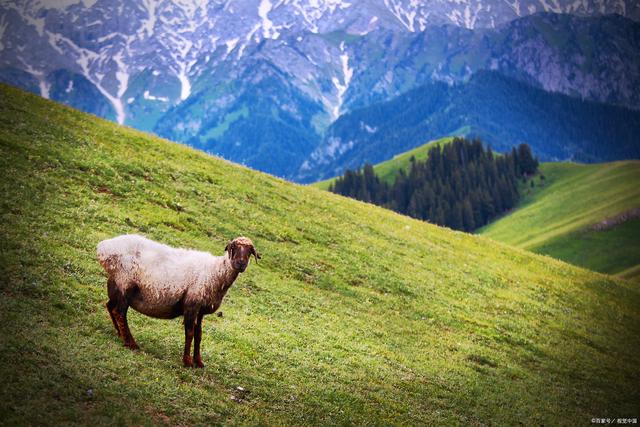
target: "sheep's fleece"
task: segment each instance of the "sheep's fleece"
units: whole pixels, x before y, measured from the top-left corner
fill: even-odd
[[[171,317],[172,307],[184,297],[183,306],[208,307],[213,311],[218,308],[227,289],[238,274],[232,268],[226,252],[224,256],[214,256],[208,253],[194,250],[178,249],[158,243],[138,235],[123,235],[98,243],[97,254],[99,262],[114,281],[118,290],[126,295],[129,290],[137,286],[136,294],[131,302],[131,306],[136,310],[149,316],[163,318]]]

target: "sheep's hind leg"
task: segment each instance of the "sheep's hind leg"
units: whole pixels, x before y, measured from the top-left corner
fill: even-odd
[[[126,314],[128,307],[124,311],[124,313],[120,314],[120,318],[122,322],[121,326],[124,332],[124,345],[132,350],[137,350],[139,348],[129,329]]]
[[[194,344],[194,358],[193,358],[195,366],[199,368],[204,368],[200,351],[200,346],[202,335],[202,328],[203,314],[199,314],[197,320],[195,327]]]
[[[190,354],[192,339],[193,341],[195,330],[195,323],[196,317],[190,314],[186,313],[184,315],[185,339],[185,343],[183,355],[183,363],[185,367],[193,367],[193,360]]]

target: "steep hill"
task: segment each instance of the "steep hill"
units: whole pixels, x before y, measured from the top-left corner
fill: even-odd
[[[633,416],[640,405],[640,295],[637,286],[476,236],[453,232],[312,188],[298,186],[105,121],[0,85],[0,216],[0,291],[0,414],[6,424],[256,424],[558,424],[589,423],[592,417]],[[182,332],[181,322],[153,320],[131,312],[129,323],[142,349],[136,353],[121,347],[105,310],[105,278],[95,259],[95,244],[103,238],[126,232],[142,233],[163,242],[221,253],[227,240],[242,233],[252,238],[264,257],[239,278],[222,306],[223,317],[210,316],[204,322],[204,371],[180,367]]]
[[[544,186],[539,185],[533,189],[526,189],[526,194],[519,207],[512,213],[486,226],[480,233],[497,240],[542,254],[546,254],[584,267],[611,274],[618,274],[630,278],[640,278],[640,222],[637,218],[640,213],[640,161],[626,161],[622,162],[589,165],[570,163],[544,163],[540,168],[545,177]]]
[[[302,181],[323,179],[341,174],[347,168],[353,169],[367,163],[378,163],[442,135],[463,134],[479,137],[498,151],[505,151],[522,142],[528,143],[541,160],[549,161],[570,159],[585,162],[620,160],[640,157],[640,143],[637,137],[640,132],[640,111],[586,101],[560,94],[547,92],[494,72],[484,71],[475,74],[465,83],[450,85],[440,82],[432,83],[406,93],[392,100],[357,110],[342,116],[328,128],[325,140],[311,155],[311,160],[302,169],[298,178]]]

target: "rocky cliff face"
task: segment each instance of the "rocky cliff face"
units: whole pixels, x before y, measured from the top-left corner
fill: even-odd
[[[345,112],[384,101],[433,80],[453,82],[466,80],[479,69],[494,69],[548,90],[636,108],[640,106],[638,91],[638,24],[622,17],[593,17],[604,13],[615,13],[640,20],[640,5],[630,1],[479,1],[433,2],[378,0],[353,2],[334,0],[249,0],[198,2],[183,1],[43,0],[0,3],[0,79],[92,113],[168,137],[281,176],[291,177],[323,140],[326,128]],[[565,12],[592,17],[586,18],[554,14],[530,15],[540,11]]]

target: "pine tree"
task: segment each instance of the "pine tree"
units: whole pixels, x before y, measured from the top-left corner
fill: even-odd
[[[538,161],[533,156],[530,147],[526,144],[520,144],[518,147],[518,154],[519,168],[522,175],[528,176],[533,175],[537,171],[538,165]]]
[[[461,203],[457,202],[453,207],[452,205],[451,211],[449,217],[450,218],[449,223],[450,228],[460,230],[464,229],[463,216],[463,211]]]
[[[472,208],[469,200],[470,199],[466,198],[463,204],[463,209],[462,213],[464,228],[465,231],[471,231],[475,229],[475,222]]]

